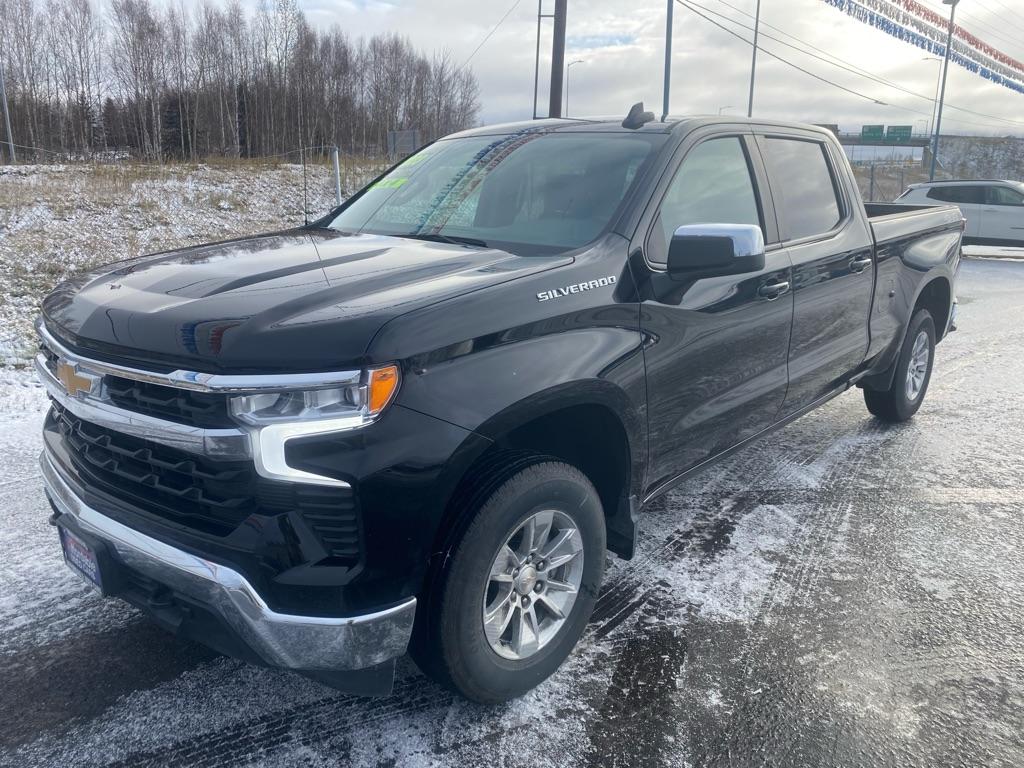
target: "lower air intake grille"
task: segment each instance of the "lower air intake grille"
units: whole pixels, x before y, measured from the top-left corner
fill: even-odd
[[[156,515],[204,533],[225,537],[253,515],[270,516],[297,512],[303,523],[317,536],[329,558],[350,563],[359,559],[361,552],[360,527],[356,499],[352,489],[275,481],[258,476],[251,462],[215,461],[163,445],[113,431],[83,420],[55,403],[53,407],[53,425],[60,435],[75,471],[85,486],[94,488],[150,515]]]

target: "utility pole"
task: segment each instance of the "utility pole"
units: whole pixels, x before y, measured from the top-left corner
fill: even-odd
[[[16,155],[8,108],[8,104],[5,87],[2,62],[0,62],[0,103],[2,103],[5,126],[6,126],[7,139],[11,164],[16,163]]]
[[[923,57],[922,61],[934,60],[940,63],[939,69],[939,73],[936,80],[936,86],[933,99],[933,110],[930,118],[927,123],[927,135],[931,136],[935,118],[935,114],[937,107],[939,95],[939,89],[941,82],[942,59],[937,57]]]
[[[331,146],[331,157],[333,169],[335,186],[335,195],[336,205],[341,205],[342,201],[342,191],[340,177],[340,170],[339,149],[337,145]]]
[[[673,15],[675,0],[667,0],[666,32],[665,39],[665,54],[663,88],[663,100],[662,123],[667,119],[669,112],[671,68],[673,20]]]
[[[751,70],[749,87],[748,110],[747,114],[748,118],[752,117],[756,64],[758,45],[760,10],[761,0],[757,0],[756,6],[755,17]]]
[[[951,44],[954,27],[955,10],[959,0],[943,0],[943,3],[951,6],[950,17],[942,71],[939,99],[936,112],[929,177],[929,181],[934,180],[937,161],[943,104],[947,78],[948,67]]]
[[[538,119],[537,109],[539,78],[539,67],[540,47],[541,27],[542,19],[547,18],[553,18],[553,14],[543,14],[543,0],[538,0],[537,28],[535,61],[535,72],[533,102],[533,120]]]
[[[562,107],[566,26],[567,8],[567,0],[555,0],[553,41],[552,46],[551,81],[549,100],[549,117],[558,118],[562,116]]]

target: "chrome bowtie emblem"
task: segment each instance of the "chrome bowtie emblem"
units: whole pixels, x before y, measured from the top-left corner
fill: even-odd
[[[78,372],[76,365],[63,361],[59,361],[56,368],[56,376],[70,396],[79,396],[80,393],[87,394],[91,393],[98,377]]]

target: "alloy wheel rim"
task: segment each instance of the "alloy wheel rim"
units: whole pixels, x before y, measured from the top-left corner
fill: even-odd
[[[930,355],[930,348],[928,334],[922,330],[915,339],[908,366],[905,385],[907,399],[914,402],[923,390],[925,379],[927,374]]]
[[[568,619],[582,583],[584,554],[580,531],[570,516],[560,510],[544,510],[535,513],[519,524],[507,537],[493,559],[484,592],[482,610],[483,627],[488,643],[494,652],[506,659],[521,660],[536,654],[556,637]]]

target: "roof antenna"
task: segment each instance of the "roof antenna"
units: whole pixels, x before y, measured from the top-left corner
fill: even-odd
[[[644,111],[644,107],[643,102],[638,102],[631,107],[627,116],[621,123],[623,128],[632,129],[636,129],[640,128],[645,124],[654,120],[655,116],[653,112],[648,111]]]

